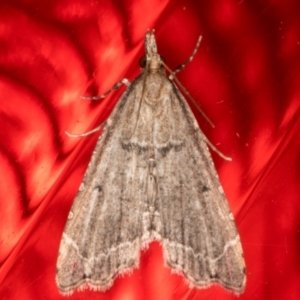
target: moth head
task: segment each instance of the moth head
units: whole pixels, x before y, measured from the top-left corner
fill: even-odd
[[[151,56],[152,55],[157,55],[157,47],[155,38],[154,34],[154,30],[150,31],[151,30],[147,30],[145,37],[145,48],[146,54]]]
[[[145,46],[146,56],[140,59],[140,66],[144,69],[147,65],[150,72],[155,72],[160,70],[162,66],[162,59],[158,53],[157,52],[157,47],[155,38],[154,34],[154,30],[150,31],[149,29],[146,33],[145,40]]]

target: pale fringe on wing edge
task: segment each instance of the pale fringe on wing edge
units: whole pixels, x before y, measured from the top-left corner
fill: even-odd
[[[246,275],[244,281],[240,290],[235,289],[232,287],[228,287],[224,286],[223,282],[216,279],[212,279],[210,283],[205,282],[196,284],[191,277],[184,273],[184,271],[179,265],[170,267],[167,262],[168,254],[161,240],[161,236],[156,232],[152,231],[151,235],[150,233],[151,238],[146,238],[144,235],[140,240],[138,252],[139,254],[135,263],[132,267],[128,268],[118,271],[116,276],[111,279],[105,286],[101,286],[90,282],[86,278],[78,283],[68,291],[63,291],[59,289],[60,294],[64,296],[70,296],[76,291],[82,291],[87,290],[104,292],[110,288],[113,284],[117,277],[123,277],[132,274],[133,270],[139,268],[140,264],[140,255],[142,250],[147,250],[151,242],[158,241],[163,249],[163,254],[164,266],[170,269],[172,274],[176,274],[182,277],[189,288],[204,289],[214,286],[219,286],[223,287],[226,291],[231,292],[238,296],[243,292],[245,287],[246,281]],[[59,283],[56,276],[56,283],[59,288]],[[168,239],[163,241],[166,243],[169,243]],[[226,253],[228,246],[224,251]],[[237,236],[237,237],[239,241],[239,237]],[[197,255],[194,254],[196,258]]]
[[[116,276],[110,280],[108,284],[104,286],[98,285],[87,281],[89,280],[85,279],[79,282],[73,287],[68,291],[63,291],[59,288],[59,293],[64,296],[70,296],[76,291],[80,291],[89,290],[93,291],[104,292],[108,290],[112,286],[114,282],[117,277],[124,277],[124,276],[132,274],[133,270],[139,268],[139,261],[138,259],[138,264],[133,266],[129,268],[123,269],[124,270],[118,272]],[[59,287],[59,283],[56,276],[56,283],[58,287]]]
[[[221,280],[213,279],[209,282],[207,284],[207,281],[202,283],[197,284],[192,281],[195,281],[191,277],[184,273],[184,271],[179,265],[175,266],[171,266],[167,263],[167,259],[168,255],[167,251],[161,242],[161,245],[163,250],[163,254],[164,266],[170,269],[172,274],[176,274],[181,276],[188,287],[191,289],[195,288],[200,290],[202,289],[206,289],[213,286],[217,286],[221,287],[227,291],[228,293],[232,293],[237,296],[240,296],[244,291],[246,283],[246,276],[244,276],[244,280],[242,284],[242,288],[238,290],[238,289],[231,287],[226,287],[222,281]],[[165,243],[169,243],[169,241],[165,239]],[[225,253],[227,252],[227,249],[224,249]],[[237,236],[238,242],[239,240],[239,236]]]

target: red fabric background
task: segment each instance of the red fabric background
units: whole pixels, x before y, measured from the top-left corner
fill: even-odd
[[[300,299],[300,170],[299,148],[300,144],[300,2],[296,0],[213,0],[209,1],[157,0],[149,1],[43,0],[0,0],[0,160],[1,171],[0,190],[0,299],[65,299],[58,292],[55,282],[55,272],[58,249],[68,212],[79,186],[99,133],[79,140],[66,137],[65,130],[75,133],[91,130],[107,118],[124,88],[102,101],[90,103],[79,98],[82,94],[102,94],[123,76],[133,80],[139,73],[138,59],[144,54],[143,43],[146,29],[155,28],[159,51],[173,70],[191,54],[199,34],[203,35],[201,46],[193,62],[177,76],[217,127],[213,130],[193,108],[203,131],[222,152],[233,158],[233,162],[226,162],[213,153],[214,160],[240,232],[247,268],[247,283],[245,293],[238,299]],[[142,251],[140,268],[124,278],[118,278],[111,289],[105,293],[87,291],[74,293],[70,299],[235,299],[236,296],[216,286],[205,290],[189,289],[180,275],[171,274],[169,269],[163,266],[162,249],[158,243],[152,243],[148,250]]]

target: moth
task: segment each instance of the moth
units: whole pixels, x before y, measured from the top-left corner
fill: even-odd
[[[243,253],[238,232],[231,212],[221,187],[207,144],[225,158],[207,139],[199,128],[198,124],[189,106],[174,82],[183,89],[175,74],[191,61],[199,46],[200,38],[193,53],[188,61],[173,72],[167,67],[157,50],[154,31],[147,31],[145,38],[146,57],[141,60],[142,73],[131,83],[126,80],[119,81],[112,89],[117,89],[123,82],[129,86],[118,102],[107,121],[95,148],[80,189],[73,203],[63,234],[58,255],[56,281],[61,294],[71,294],[74,290],[87,288],[104,291],[111,287],[116,277],[139,267],[140,251],[148,246],[151,241],[160,241],[163,249],[165,264],[175,272],[183,275],[191,287],[204,288],[217,284],[236,293],[241,293],[244,289],[246,280]],[[76,136],[83,136],[100,129],[102,125],[88,133]],[[164,71],[170,72],[169,79]],[[91,99],[103,98],[99,96]]]

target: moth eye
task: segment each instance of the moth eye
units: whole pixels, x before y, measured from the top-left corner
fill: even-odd
[[[145,68],[146,64],[146,56],[144,56],[140,58],[139,63],[140,67]]]

